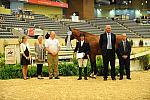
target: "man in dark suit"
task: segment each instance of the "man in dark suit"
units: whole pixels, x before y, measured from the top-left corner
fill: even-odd
[[[119,60],[120,70],[119,68],[120,72],[120,79],[118,80],[122,80],[123,79],[123,75],[124,67],[125,66],[126,71],[127,79],[131,80],[130,75],[130,58],[131,46],[127,39],[126,38],[126,33],[123,33],[122,36],[122,40],[118,45],[118,52],[119,58],[118,56]]]
[[[115,47],[116,39],[116,35],[111,32],[111,27],[110,25],[106,25],[105,32],[105,33],[100,35],[100,37],[99,44],[102,51],[102,55],[104,68],[104,81],[106,81],[108,77],[107,78],[108,72],[108,65],[110,61],[111,69],[111,76],[112,80],[116,80],[115,77]]]
[[[85,36],[86,35],[82,34],[80,36],[80,40],[81,41],[77,42],[74,52],[76,53],[77,51],[78,55],[80,53],[81,54],[80,57],[76,57],[78,58],[79,70],[79,76],[78,80],[81,80],[82,78],[82,67],[84,67],[84,79],[87,80],[87,66],[88,56],[87,55],[89,54],[90,48],[89,43],[85,42]],[[83,57],[82,55],[83,53]]]

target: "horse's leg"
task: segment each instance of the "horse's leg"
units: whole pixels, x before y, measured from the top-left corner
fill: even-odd
[[[96,78],[97,71],[96,66],[96,55],[90,55],[90,59],[91,67],[91,73],[95,74],[94,75],[94,78]]]

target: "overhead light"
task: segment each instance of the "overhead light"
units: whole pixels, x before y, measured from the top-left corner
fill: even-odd
[[[124,5],[128,5],[127,1],[123,1],[122,4]]]
[[[147,1],[144,2],[147,3]]]
[[[143,6],[143,3],[142,4]]]

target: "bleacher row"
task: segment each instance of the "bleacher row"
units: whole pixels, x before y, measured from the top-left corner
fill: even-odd
[[[0,29],[1,27],[0,33],[3,33],[4,34],[8,36],[0,36],[0,38],[6,38],[4,37],[14,38],[18,38],[18,36],[15,36],[11,31],[11,29],[16,28],[39,28],[44,29],[48,31],[56,31],[57,34],[58,32],[58,34],[62,32],[64,33],[62,29],[63,29],[62,26],[64,25],[62,25],[58,22],[50,20],[49,18],[43,15],[37,14],[33,14],[34,18],[35,19],[21,20],[16,16],[9,14],[0,14],[0,16],[2,16],[5,18],[1,21],[0,22]],[[5,31],[7,31],[7,33],[6,33]],[[8,33],[9,31],[9,34],[6,34]],[[2,30],[6,30],[4,31]],[[3,34],[0,34],[1,35]]]
[[[118,21],[119,23],[131,30],[135,33],[139,35],[140,36],[144,37],[145,38],[150,38],[150,24],[148,24],[136,23],[135,21],[131,20],[126,20],[124,21]]]
[[[132,20],[122,20],[124,21],[117,20],[113,20],[110,18],[103,17],[99,18],[95,18],[84,22],[80,22],[62,21],[56,21],[52,20],[48,17],[44,15],[38,14],[33,14],[34,18],[33,19],[25,20],[19,20],[16,16],[9,14],[3,14],[4,18],[4,21],[1,21],[0,30],[0,38],[18,38],[18,36],[14,35],[11,31],[12,28],[39,28],[44,29],[48,31],[56,31],[57,36],[64,38],[66,35],[67,30],[69,26],[72,28],[76,28],[82,31],[83,31],[98,35],[103,33],[105,30],[105,25],[110,24],[112,27],[112,32],[116,33],[114,34],[118,34],[127,33],[128,38],[137,38],[139,37],[150,38],[150,33],[149,35],[150,29],[150,25],[146,25],[140,24],[137,23]],[[2,28],[1,26],[2,24]]]
[[[95,26],[99,27],[102,31],[103,33],[105,30],[105,26],[109,24],[110,24],[112,28],[112,32],[116,34],[119,34],[126,33],[129,38],[132,38],[130,37],[135,38],[140,37],[134,33],[134,32],[129,29],[125,27],[119,23],[115,21],[114,22],[111,18],[107,18],[103,17],[101,18],[97,18],[90,20],[89,19],[89,23],[93,24]]]

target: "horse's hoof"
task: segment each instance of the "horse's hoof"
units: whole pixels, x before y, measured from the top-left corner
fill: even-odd
[[[92,79],[96,79],[96,77],[91,77]]]
[[[96,76],[98,75],[94,75],[93,78],[96,79]]]
[[[93,77],[93,79],[96,79],[96,77]]]
[[[89,78],[93,78],[93,76],[89,76]]]

